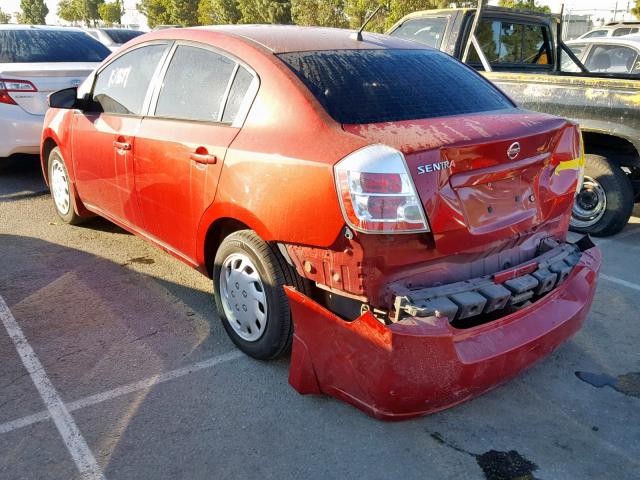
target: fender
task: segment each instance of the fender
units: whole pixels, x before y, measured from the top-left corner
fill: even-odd
[[[224,218],[236,220],[243,223],[256,232],[260,237],[266,241],[271,241],[276,240],[270,229],[253,214],[244,207],[234,203],[214,201],[207,209],[202,216],[198,226],[196,242],[196,261],[201,272],[206,272],[205,245],[206,236],[211,226],[217,221]]]

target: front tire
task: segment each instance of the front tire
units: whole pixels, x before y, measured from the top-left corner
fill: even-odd
[[[226,332],[237,347],[245,353],[257,359],[271,359],[279,356],[289,349],[292,341],[293,327],[289,305],[283,286],[291,285],[305,292],[305,282],[275,248],[264,241],[252,230],[242,230],[233,233],[224,239],[216,254],[213,271],[213,281],[216,306]]]
[[[48,174],[50,191],[56,211],[59,217],[66,223],[74,225],[81,223],[84,219],[75,212],[74,192],[63,157],[59,148],[56,147],[51,150],[48,160]]]
[[[634,205],[634,195],[631,183],[627,175],[614,163],[606,157],[599,155],[590,154],[585,155],[586,161],[584,180],[582,188],[576,197],[573,208],[570,223],[571,230],[596,236],[609,236],[619,232],[627,223],[632,213]]]

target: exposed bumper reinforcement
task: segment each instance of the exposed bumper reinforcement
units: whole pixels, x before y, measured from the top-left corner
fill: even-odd
[[[446,316],[410,317],[390,325],[383,325],[368,311],[352,322],[345,321],[293,288],[285,288],[290,301],[295,329],[289,377],[290,384],[300,393],[324,393],[345,401],[375,417],[383,419],[405,419],[444,409],[479,395],[510,379],[546,356],[580,328],[588,312],[595,292],[601,256],[597,246],[585,250],[565,281],[537,302],[497,320],[464,330],[453,328]]]

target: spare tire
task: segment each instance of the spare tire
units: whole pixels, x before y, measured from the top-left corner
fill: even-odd
[[[607,157],[593,154],[587,154],[583,187],[576,197],[573,208],[570,223],[571,230],[596,236],[608,236],[619,232],[627,223],[632,213],[634,205],[634,195],[632,185],[626,173]]]

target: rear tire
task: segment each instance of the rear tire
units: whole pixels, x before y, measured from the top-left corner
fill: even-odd
[[[81,224],[84,219],[76,213],[75,198],[75,192],[71,183],[65,163],[59,148],[55,147],[51,151],[48,158],[48,172],[49,186],[55,209],[59,217],[66,223],[73,225]]]
[[[264,241],[252,230],[241,230],[231,234],[223,240],[215,256],[213,272],[213,282],[216,306],[226,332],[237,347],[248,355],[258,359],[273,359],[289,350],[292,341],[293,327],[288,299],[283,289],[283,285],[290,285],[306,293],[306,283],[286,261],[277,249]]]
[[[626,174],[614,163],[606,157],[593,154],[587,154],[583,186],[574,203],[570,225],[571,230],[596,236],[609,236],[619,232],[627,223],[632,213],[634,206],[634,194],[631,182]]]

